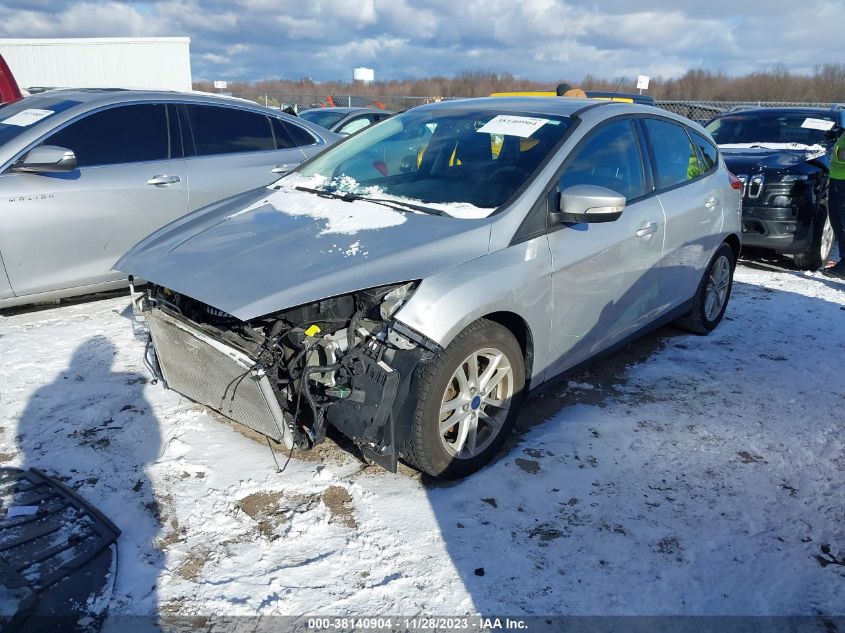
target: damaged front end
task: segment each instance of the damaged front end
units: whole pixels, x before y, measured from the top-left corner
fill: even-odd
[[[419,282],[408,282],[363,290],[299,306],[244,322],[225,312],[161,286],[150,285],[141,302],[155,352],[155,369],[168,387],[286,446],[308,451],[325,439],[327,425],[332,425],[355,442],[368,459],[395,473],[403,432],[394,425],[397,418],[408,419],[414,403],[407,398],[417,366],[438,350],[435,343],[393,321],[393,316],[410,297]]]

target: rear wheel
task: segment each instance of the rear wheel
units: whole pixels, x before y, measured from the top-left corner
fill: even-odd
[[[500,449],[513,426],[522,397],[525,378],[522,350],[511,332],[499,324],[482,319],[473,323],[460,333],[450,345],[424,368],[419,379],[417,407],[404,457],[415,468],[435,477],[458,478],[474,473],[490,461]]]
[[[710,262],[700,283],[694,298],[691,312],[677,321],[678,325],[692,332],[699,334],[709,334],[721,321],[730,298],[735,261],[733,250],[727,243],[723,243],[716,252]]]
[[[813,224],[811,242],[807,252],[794,255],[794,261],[797,268],[804,270],[816,270],[823,267],[831,253],[835,238],[829,215],[827,205],[823,203],[819,207],[817,214]]]

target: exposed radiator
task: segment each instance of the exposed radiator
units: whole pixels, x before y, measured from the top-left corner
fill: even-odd
[[[243,352],[216,339],[159,308],[155,308],[145,313],[158,361],[164,378],[170,388],[201,404],[215,410],[225,416],[281,443],[288,448],[293,447],[293,439],[273,390],[262,368],[253,369],[255,360]]]

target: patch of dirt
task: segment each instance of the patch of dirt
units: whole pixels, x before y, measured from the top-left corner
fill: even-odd
[[[170,507],[172,507],[173,500],[171,495],[165,494],[166,495],[155,496],[151,502],[144,503],[144,507],[148,510],[159,525],[163,525],[165,522],[165,511]]]
[[[179,526],[178,521],[175,517],[171,517],[170,522],[171,530],[164,536],[156,540],[154,545],[159,550],[164,551],[172,545],[176,543],[184,541],[186,537],[186,529]]]
[[[681,554],[685,551],[677,537],[665,537],[659,541],[656,546],[656,551],[661,554],[668,556],[676,556],[678,561],[682,560]]]
[[[539,458],[546,456],[553,457],[554,453],[545,449],[523,448],[523,453],[530,456],[530,457]]]
[[[331,486],[322,493],[322,501],[329,510],[330,514],[330,522],[335,522],[340,523],[346,527],[354,530],[358,525],[354,518],[354,507],[352,501],[352,497],[346,489],[340,486]]]
[[[761,462],[766,463],[764,458],[761,456],[753,454],[747,451],[743,450],[744,451],[738,451],[737,454],[740,458],[742,462],[746,464],[751,463],[757,463]]]
[[[361,462],[362,466],[366,466],[366,461],[354,443],[333,428],[329,426],[325,441],[310,450],[296,450],[292,452],[279,442],[269,440],[269,446],[275,453],[280,466],[283,466],[289,455],[295,459],[308,462],[329,462],[342,465],[355,461]],[[248,427],[224,417],[209,409],[200,406],[199,409],[213,416],[222,423],[229,425],[242,435],[267,447],[269,438]],[[268,455],[268,464],[273,465],[272,456]]]
[[[515,462],[518,467],[525,472],[531,474],[537,474],[540,470],[540,465],[537,461],[520,458],[516,458]]]
[[[167,616],[168,615],[174,615],[180,613],[183,607],[183,601],[176,599],[178,600],[170,600],[159,605],[158,609],[161,615]]]
[[[0,463],[11,461],[14,457],[16,457],[18,453],[17,452],[11,453],[4,453],[0,452]]]
[[[237,506],[251,518],[256,519],[276,512],[279,502],[283,496],[283,492],[279,491],[268,492],[262,491],[247,496],[238,501]]]
[[[192,550],[176,570],[177,575],[192,582],[196,582],[201,576],[204,567],[208,559],[209,552],[205,547],[201,547],[195,550]]]
[[[248,495],[237,502],[237,507],[257,523],[256,527],[260,534],[272,541],[281,536],[275,532],[279,526],[287,523],[293,513],[302,513],[313,509],[319,498],[315,495],[286,495],[281,491],[262,491]]]
[[[532,529],[528,534],[529,538],[536,538],[542,546],[553,540],[566,536],[561,530],[548,523],[541,523]]]

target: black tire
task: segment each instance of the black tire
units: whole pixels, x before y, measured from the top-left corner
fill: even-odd
[[[723,243],[711,259],[700,282],[695,295],[691,312],[676,321],[677,325],[691,332],[702,335],[706,335],[716,328],[722,319],[730,299],[735,263],[735,258],[733,250],[727,243]],[[721,308],[713,318],[709,318],[706,312],[707,295],[711,284],[711,275],[719,260],[724,257],[728,259],[729,273],[727,289]]]
[[[824,266],[831,250],[832,243],[825,240],[826,234],[832,235],[832,228],[830,221],[827,203],[823,202],[819,204],[816,216],[813,221],[812,236],[809,248],[805,253],[797,254],[793,256],[794,263],[798,269],[815,271]]]
[[[417,405],[412,421],[408,440],[403,451],[403,458],[411,466],[431,476],[449,479],[464,477],[476,472],[491,460],[501,448],[512,428],[522,401],[525,378],[524,360],[521,348],[514,336],[506,327],[485,319],[480,319],[466,327],[449,345],[446,349],[425,365],[417,378]],[[459,458],[450,453],[446,448],[440,434],[441,403],[453,379],[453,375],[469,356],[487,348],[492,348],[503,353],[511,369],[513,391],[506,417],[495,435],[490,431],[492,442],[482,451],[472,457]],[[482,403],[479,409],[486,409]]]

